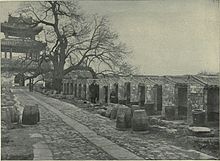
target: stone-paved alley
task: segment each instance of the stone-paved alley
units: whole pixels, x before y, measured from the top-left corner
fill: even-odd
[[[115,123],[114,121],[96,114],[93,114],[83,110],[71,104],[60,101],[53,98],[47,97],[39,93],[34,92],[30,93],[25,89],[12,89],[21,104],[39,104],[41,118],[40,123],[36,126],[36,130],[42,135],[45,142],[48,146],[52,154],[52,159],[66,159],[70,160],[85,159],[138,159],[211,159],[206,155],[197,151],[175,146],[159,135],[149,132],[141,133],[137,133],[130,131],[119,131],[115,129]]]

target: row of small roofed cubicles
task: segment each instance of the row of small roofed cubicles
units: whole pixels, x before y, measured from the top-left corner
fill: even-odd
[[[187,120],[188,122],[192,122],[192,111],[197,109],[204,110],[206,115],[206,121],[219,121],[219,80],[218,76],[191,76],[187,75],[181,76],[143,76],[135,75],[137,76],[119,77],[110,77],[98,79],[68,79],[63,81],[63,91],[64,95],[72,95],[77,98],[87,100],[93,103],[115,103],[124,104],[129,106],[134,105],[138,105],[146,109],[149,114],[157,114],[161,115],[165,117],[165,112],[167,108],[174,108],[175,111],[172,117],[167,119],[171,119]]]

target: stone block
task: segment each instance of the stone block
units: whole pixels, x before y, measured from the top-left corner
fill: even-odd
[[[155,114],[155,112],[154,108],[155,104],[153,103],[148,103],[144,105],[144,108],[148,116],[151,115]]]
[[[210,128],[204,127],[189,127],[188,129],[189,135],[191,135],[199,137],[213,137],[214,135],[214,134],[211,130]]]
[[[102,109],[99,109],[98,111],[97,109],[97,113],[101,115],[101,116],[105,116],[106,114],[106,110]]]
[[[165,109],[165,119],[168,120],[175,120],[176,118],[176,107],[174,106],[166,106]]]
[[[198,126],[204,126],[205,124],[206,119],[206,115],[205,110],[197,109],[198,110],[193,110],[192,113],[193,121],[193,125]]]

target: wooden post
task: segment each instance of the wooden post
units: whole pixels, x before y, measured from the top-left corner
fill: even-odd
[[[104,85],[103,87],[100,83],[99,90],[99,101],[97,102],[101,103],[104,103]]]
[[[12,59],[12,48],[10,48],[10,59]]]
[[[107,103],[110,103],[110,94],[111,90],[110,92],[111,88],[110,90],[110,85],[106,86],[108,87],[108,94],[107,99]]]
[[[75,83],[75,84],[74,92],[75,90],[74,94],[76,98],[77,96],[77,92],[78,94],[77,87],[77,83]]]
[[[5,59],[7,59],[7,52],[5,52]]]
[[[208,122],[208,108],[207,104],[208,98],[208,90],[209,89],[205,88],[203,90],[203,108],[205,111],[205,122],[206,126]]]
[[[31,79],[29,79],[29,91],[31,91]]]
[[[67,85],[65,81],[64,86],[64,95],[66,95],[66,87]]]

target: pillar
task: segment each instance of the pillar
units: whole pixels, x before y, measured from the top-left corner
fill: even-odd
[[[77,87],[77,83],[75,83],[75,84],[74,92],[75,90],[74,94],[76,98],[77,96],[77,92],[78,94]]]
[[[157,85],[154,85],[151,90],[153,90],[154,111],[158,111],[158,108],[157,108],[158,106],[157,105],[158,105],[157,98],[158,97],[158,93],[157,93]],[[146,94],[145,94],[145,104],[146,104]],[[146,88],[145,88],[145,91],[146,91]],[[146,93],[146,92],[145,93]]]
[[[84,98],[86,101],[87,93],[87,85],[85,83],[83,88],[84,94]]]
[[[187,89],[187,100],[188,98],[187,105],[187,123],[190,125],[193,123],[192,112],[193,107],[192,109],[192,103],[191,98],[192,100],[191,94],[190,90],[191,92],[190,84]]]
[[[5,59],[7,59],[7,52],[5,52]]]
[[[63,91],[62,91],[64,95],[65,88],[64,85],[65,83],[64,82],[62,83],[63,87]]]
[[[12,59],[12,48],[10,48],[10,59]]]
[[[110,83],[108,86],[108,102],[106,103],[110,103],[110,92],[111,94],[110,87]]]
[[[66,93],[68,96],[69,94],[69,83],[66,84],[66,90],[67,88]]]
[[[72,94],[75,98],[75,82],[73,80],[72,85]]]
[[[90,84],[87,83],[86,88],[86,99],[89,100],[90,100],[90,93],[89,88]]]
[[[100,84],[99,87],[99,103],[104,103],[104,85]]]
[[[209,89],[205,88],[203,90],[203,110],[205,110],[205,122],[206,126],[208,122],[208,108],[207,104],[208,98],[208,90]]]
[[[66,82],[64,82],[63,85],[64,89],[63,94],[66,95]]]

